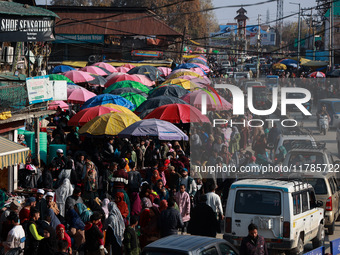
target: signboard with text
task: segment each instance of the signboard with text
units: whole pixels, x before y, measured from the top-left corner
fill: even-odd
[[[49,77],[47,76],[35,76],[37,77],[32,77],[26,78],[26,83],[28,96],[29,104],[41,103],[42,102],[48,101],[53,99],[53,90],[51,91],[52,86],[50,86],[49,81]]]
[[[55,22],[54,18],[36,16],[32,17],[22,17],[8,16],[4,15],[0,17],[0,42],[36,42],[51,41],[55,40],[54,32]]]
[[[86,43],[104,43],[104,35],[92,34],[57,34],[56,37],[56,41],[53,43],[71,43],[75,44]]]
[[[141,57],[149,57],[156,58],[161,57],[163,56],[163,52],[159,51],[155,51],[139,50],[133,50],[131,53],[132,56]]]

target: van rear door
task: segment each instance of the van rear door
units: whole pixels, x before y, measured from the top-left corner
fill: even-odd
[[[236,189],[234,209],[232,216],[232,235],[239,237],[243,237],[248,235],[248,226],[251,222],[258,226],[260,235],[265,236],[263,237],[273,239],[281,237],[282,225],[281,219],[283,214],[283,194],[281,190],[240,189]]]

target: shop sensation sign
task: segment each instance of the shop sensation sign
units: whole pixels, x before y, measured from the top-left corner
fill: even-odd
[[[25,17],[15,18],[7,17],[9,18],[0,17],[0,41],[5,41],[9,42],[13,41],[17,42],[17,41],[21,42],[46,41],[51,41],[55,40],[54,32],[55,20],[50,18],[44,17]]]

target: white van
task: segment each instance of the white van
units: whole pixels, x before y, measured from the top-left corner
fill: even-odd
[[[311,240],[313,241],[313,246],[318,247],[323,244],[325,235],[324,228],[324,210],[320,201],[316,201],[316,198],[313,187],[309,184],[298,181],[288,181],[268,179],[246,179],[235,182],[231,186],[226,206],[225,219],[224,239],[236,246],[239,246],[243,237],[248,236],[248,226],[251,222],[257,225],[259,234],[265,238],[269,249],[273,249],[291,252],[293,254],[303,254],[304,245]]]

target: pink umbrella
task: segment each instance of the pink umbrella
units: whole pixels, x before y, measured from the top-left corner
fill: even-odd
[[[196,73],[202,76],[204,76],[205,75],[202,69],[201,69],[197,67],[195,68],[191,68],[188,70]]]
[[[133,81],[140,82],[140,79],[137,77],[133,75],[125,74],[121,75],[119,75],[115,76],[110,79],[105,83],[104,87],[108,87],[114,83],[117,82],[127,80]]]
[[[116,68],[109,64],[104,62],[99,62],[92,65],[93,66],[98,66],[104,68],[110,72],[118,72],[116,69]]]
[[[150,80],[147,76],[140,74],[133,74],[133,76],[135,76],[139,78],[141,83],[149,87],[150,87],[156,84],[155,83],[155,82]]]
[[[199,109],[201,109],[202,103],[202,95],[204,94],[206,95],[207,103],[207,110],[210,111],[216,110],[218,111],[225,110],[229,110],[232,108],[232,104],[231,104],[221,97],[218,97],[215,93],[211,92],[211,94],[213,98],[206,92],[202,90],[197,90],[195,91],[187,94],[181,98],[183,100]]]
[[[127,73],[130,69],[126,67],[122,66],[118,67],[115,69],[119,72]]]
[[[118,75],[123,75],[127,73],[120,72],[117,72],[113,73],[105,78],[108,80],[109,80],[114,77]]]
[[[172,71],[172,69],[171,68],[163,67],[157,67],[157,69],[161,71],[165,77],[169,75]]]
[[[75,83],[84,83],[96,79],[89,74],[89,73],[81,71],[69,71],[62,74],[67,77],[73,81]]]
[[[83,89],[79,89],[75,88],[77,89],[69,89],[67,90],[68,96],[68,102],[78,104],[82,104],[88,100],[89,99],[96,96],[96,94],[92,92],[91,92],[84,88]]]
[[[68,110],[69,108],[68,104],[63,101],[51,101],[48,105],[48,110],[57,110],[58,106],[59,107],[62,109]]]
[[[108,74],[101,69],[95,66],[87,66],[79,70],[93,74],[99,75],[101,76],[105,76]]]
[[[197,65],[202,68],[205,72],[209,72],[210,70],[211,69],[207,66],[199,63],[194,63]]]
[[[128,70],[130,70],[135,67],[137,67],[131,64],[125,64],[122,66],[130,69]]]
[[[193,82],[197,84],[204,85],[210,85],[211,83],[211,81],[206,77],[202,78],[204,79],[196,77],[195,78],[191,80]]]

